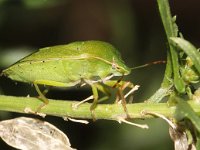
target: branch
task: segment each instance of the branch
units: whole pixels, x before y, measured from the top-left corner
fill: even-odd
[[[77,101],[55,100],[49,100],[49,104],[44,107],[40,112],[41,113],[48,115],[63,117],[77,118],[86,119],[92,119],[90,108],[91,103],[85,103],[81,105],[76,109],[72,107],[73,105],[77,103]],[[141,112],[153,112],[158,113],[170,118],[174,117],[176,109],[176,106],[170,107],[165,103],[137,103],[133,104],[127,104],[127,109],[131,119],[136,118],[140,119],[151,118],[156,117],[154,116],[149,115],[145,115]],[[0,110],[2,111],[6,111],[22,113],[28,113],[24,111],[28,108],[33,111],[37,110],[38,107],[42,102],[36,98],[30,97],[22,97],[6,96],[0,95]],[[116,120],[120,117],[126,117],[126,114],[121,104],[98,104],[95,110],[95,113],[96,119]],[[195,103],[191,101],[189,104],[193,109],[196,112],[200,115],[200,104]]]

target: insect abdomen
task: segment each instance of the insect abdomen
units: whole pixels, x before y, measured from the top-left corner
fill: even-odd
[[[63,68],[62,61],[56,60],[58,61],[49,61],[31,62],[27,62],[16,64],[10,67],[3,72],[6,75],[11,79],[23,82],[33,82],[36,80],[43,80],[56,81],[65,83],[69,80],[67,76],[65,76],[65,72]]]
[[[3,73],[7,76],[13,80],[24,82],[32,83],[37,80],[45,80],[66,83],[65,87],[69,86],[74,85],[81,81],[81,79],[92,80],[97,77],[99,78],[103,78],[107,76],[110,72],[109,67],[110,69],[110,65],[108,65],[100,60],[94,59],[85,59],[65,60],[59,59],[61,60],[47,61],[32,61],[22,62],[14,65],[5,70],[4,71]]]

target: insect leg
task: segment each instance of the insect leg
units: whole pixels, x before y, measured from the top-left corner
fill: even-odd
[[[49,91],[49,87],[48,87],[43,91],[42,92],[42,93],[45,97],[46,95]]]
[[[98,100],[98,91],[96,86],[94,85],[96,84],[92,84],[91,87],[92,87],[93,97],[94,99],[92,105],[90,107],[91,114],[94,121],[96,120],[94,112],[95,107],[96,108]]]
[[[124,76],[121,76],[115,83],[112,87],[114,88],[117,87],[122,80]]]
[[[124,111],[126,114],[127,118],[131,118],[130,117],[128,113],[127,107],[126,106],[126,102],[123,92],[123,87],[119,87],[121,88],[118,88],[118,92],[119,96],[122,100],[121,99],[121,103],[124,109]]]
[[[37,108],[36,112],[39,112],[42,108],[43,107],[49,103],[49,101],[43,94],[40,90],[37,84],[37,83],[34,82],[33,84],[34,84],[36,90],[39,95],[39,98],[44,102]]]
[[[95,85],[99,91],[100,91],[106,95],[107,96],[101,97],[103,98],[98,99],[98,103],[108,99],[111,95],[110,90],[109,91],[108,87],[104,86],[101,84],[95,84]]]
[[[99,99],[98,98],[98,102],[101,102],[108,99],[110,97],[110,93],[107,88],[100,84],[95,84],[96,88],[103,93],[107,95],[103,97]],[[73,108],[77,109],[79,105],[80,105],[92,99],[94,99],[94,95],[92,95],[83,100],[73,105]]]
[[[96,120],[95,116],[94,111],[97,105],[97,103],[101,101],[101,102],[108,99],[110,95],[110,93],[106,87],[98,83],[94,83],[87,81],[86,83],[90,85],[91,86],[93,95],[92,95],[76,104],[71,107],[76,108],[83,103],[84,103],[92,99],[93,99],[93,102],[91,106],[90,107],[91,115],[94,121]],[[105,94],[107,95],[99,99],[98,90]]]
[[[96,83],[97,84],[91,84],[93,94],[93,98],[94,98],[93,102],[90,108],[91,114],[94,121],[96,120],[95,116],[94,111],[96,107],[98,102],[106,100],[109,98],[110,94],[107,88],[100,84]],[[108,96],[101,97],[103,98],[98,99],[99,95],[98,97],[98,90],[106,94]]]
[[[106,81],[105,84],[109,86],[117,89],[117,93],[116,100],[117,104],[119,101],[122,105],[127,116],[128,119],[129,116],[128,111],[126,106],[126,102],[125,98],[126,98],[136,90],[137,90],[139,86],[137,85],[135,86],[130,82],[119,80],[108,80],[110,81]],[[124,95],[123,92],[127,87],[130,88],[130,89],[127,94]]]
[[[119,80],[108,80],[110,81],[105,81],[107,82],[103,83],[111,87],[115,88],[119,89],[118,88],[122,87],[123,91],[127,88],[131,88],[130,89],[127,93],[128,94],[125,94],[124,98],[126,98],[130,95],[135,91],[137,90],[139,86],[138,85],[134,85],[130,82],[124,81],[120,81],[119,83]],[[120,99],[119,100],[117,96],[116,102],[118,102]]]
[[[38,88],[38,84],[46,85],[50,86],[63,87],[67,87],[72,86],[75,84],[70,85],[72,84],[68,84],[60,82],[48,80],[36,80],[33,82],[33,86],[34,85],[36,90],[39,95],[39,97],[44,103],[39,106],[36,112],[39,112],[41,109],[43,107],[49,103],[49,101],[45,96],[45,95],[47,91],[45,89],[44,93],[40,91],[39,86]]]
[[[126,81],[113,80],[110,80],[106,81],[103,83],[109,86],[114,88],[123,86],[125,84],[129,83],[127,87],[132,88],[135,86],[131,83],[132,82]]]

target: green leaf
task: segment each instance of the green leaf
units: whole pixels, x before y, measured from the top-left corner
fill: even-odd
[[[167,38],[168,42],[171,42],[170,41],[169,37],[176,37],[178,34],[178,27],[175,22],[176,21],[176,17],[172,17],[170,10],[169,4],[168,0],[157,0],[160,13],[163,24]],[[176,49],[176,47],[171,46],[170,43],[169,44],[170,53],[168,53],[168,55],[170,54],[170,59],[167,60],[171,62],[167,62],[173,70],[174,79],[174,83],[176,90],[180,93],[185,93],[185,87],[183,79],[181,77],[179,70],[179,62],[178,53]],[[169,65],[168,66],[169,68]]]
[[[176,37],[171,37],[170,39],[174,45],[175,43],[176,45],[176,46],[185,52],[191,59],[195,66],[195,67],[200,74],[200,54],[198,50],[188,41],[184,39]]]
[[[175,97],[175,101],[177,102],[177,106],[175,114],[175,118],[178,120],[183,120],[181,119],[187,118],[191,121],[198,131],[199,133],[200,131],[200,119],[199,117],[188,103],[188,102],[185,101],[179,98]]]
[[[164,27],[166,34],[168,38],[171,36],[176,36],[177,34],[177,26],[173,23],[175,23],[175,18],[176,20],[175,16],[173,19],[170,11],[170,9],[168,0],[157,0],[158,5],[161,17]]]

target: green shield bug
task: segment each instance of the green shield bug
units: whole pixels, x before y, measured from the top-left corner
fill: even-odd
[[[125,98],[134,91],[134,87],[132,83],[119,80],[110,80],[114,76],[121,76],[128,75],[131,71],[131,69],[125,65],[124,61],[122,60],[119,51],[110,44],[105,42],[99,41],[82,41],[80,42],[74,42],[69,44],[43,48],[36,52],[20,60],[3,71],[2,74],[14,80],[27,83],[33,83],[40,97],[44,103],[38,110],[40,110],[44,105],[48,104],[48,100],[39,89],[38,84],[45,85],[60,87],[71,87],[81,83],[90,85],[92,89],[93,95],[87,99],[94,99],[91,109],[92,114],[98,100],[98,90],[106,93],[105,89],[102,85],[107,85],[118,89],[118,99],[122,100],[125,111],[127,112],[125,105]],[[127,87],[132,89],[125,95],[121,92]],[[105,97],[101,99],[102,101]]]

